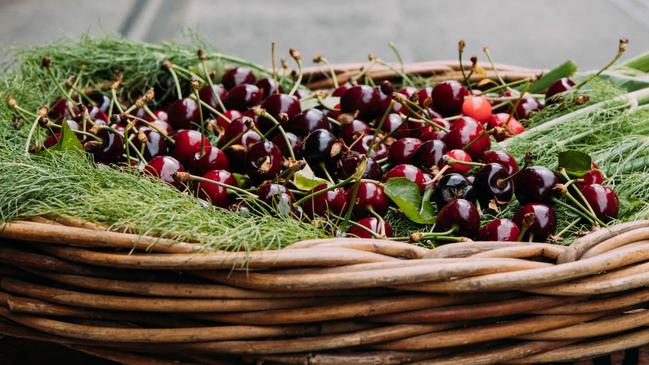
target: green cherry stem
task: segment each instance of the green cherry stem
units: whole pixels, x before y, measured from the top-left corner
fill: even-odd
[[[43,107],[42,107],[33,122],[27,136],[24,151],[25,149],[25,153],[28,157],[31,145],[31,141],[38,125],[41,119],[44,118],[47,113],[47,108]]]
[[[301,56],[300,52],[292,48],[289,51],[289,52],[291,56],[295,61],[297,65],[298,69],[298,76],[293,86],[288,95],[292,96],[296,93],[298,89],[301,84],[303,76],[301,57]]]
[[[269,113],[265,110],[259,107],[257,107],[252,110],[258,117],[263,117],[269,119],[273,123],[278,126],[278,128],[287,146],[291,158],[296,161],[297,160],[289,139],[284,129],[281,125],[280,122]]]
[[[327,58],[322,55],[318,55],[313,58],[313,62],[316,63],[324,63],[327,67],[328,68],[333,85],[334,90],[335,89],[339,87],[339,84],[335,70],[332,65]]]
[[[483,52],[486,56],[496,76],[499,81],[503,86],[507,84],[501,76],[494,62],[489,49],[488,47],[483,47]]]
[[[616,63],[625,52],[628,44],[628,38],[620,38],[619,43],[618,50],[615,56],[610,62],[595,73],[591,75],[585,79],[575,86],[576,91],[590,82],[612,66]]]
[[[163,66],[167,68],[171,75],[173,79],[175,86],[177,94],[178,100],[182,100],[182,93],[178,76],[175,70],[174,69],[173,64],[170,60],[166,59],[168,60],[163,61]]]

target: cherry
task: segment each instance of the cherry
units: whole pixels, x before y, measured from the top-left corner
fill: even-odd
[[[415,133],[420,126],[418,123],[406,123],[403,119],[399,114],[395,113],[391,113],[387,115],[387,116],[381,129],[384,132],[389,134],[395,138],[400,138],[409,137]]]
[[[93,92],[88,95],[91,100],[93,101],[94,105],[92,105],[96,110],[105,113],[107,112],[110,106],[111,100],[109,97],[98,92]]]
[[[388,199],[384,192],[382,185],[369,181],[361,181],[358,186],[358,189],[356,199],[353,203],[353,212],[357,215],[361,215],[366,214],[369,209],[373,209],[378,214],[385,214],[388,209]],[[346,195],[351,199],[353,195],[353,187],[350,187]]]
[[[184,190],[184,185],[174,179],[174,174],[178,172],[184,172],[185,170],[179,161],[170,156],[156,156],[148,162],[144,169],[144,171],[150,175],[158,177],[162,181],[175,187],[180,190]]]
[[[475,180],[473,184],[477,197],[481,204],[486,206],[495,200],[496,204],[508,202],[513,198],[513,184],[511,180],[505,180],[509,175],[506,167],[498,163],[489,163],[479,169],[475,176]]]
[[[288,215],[294,212],[293,208],[293,204],[295,201],[294,195],[284,186],[279,184],[269,182],[265,182],[258,187],[257,192],[258,197],[265,203],[278,211],[280,215]]]
[[[286,132],[286,137],[288,140],[291,148],[298,160],[301,154],[303,140],[294,134],[290,132]],[[290,156],[290,152],[283,135],[281,134],[276,134],[271,140],[275,145],[279,147],[281,151],[284,156]]]
[[[240,111],[244,111],[253,106],[258,105],[261,103],[263,96],[263,92],[257,86],[249,84],[242,84],[230,89],[225,101],[225,106],[229,109],[234,109]]]
[[[318,215],[321,216],[327,216],[328,212],[330,212],[336,215],[340,216],[344,213],[347,203],[347,196],[343,188],[335,188],[319,195],[313,196],[305,201],[303,207],[304,211],[310,216]],[[329,188],[327,184],[321,184],[312,189],[309,194]]]
[[[444,128],[445,130],[440,129],[428,124],[423,127],[420,132],[419,138],[423,141],[432,140],[442,140],[447,134],[446,130],[450,130],[450,123],[444,119],[434,118],[436,119],[432,119],[432,122]]]
[[[65,99],[59,99],[52,103],[49,109],[48,114],[49,118],[56,120],[61,118],[70,119],[74,116],[70,113],[70,109],[75,113],[73,114],[78,114],[79,112],[78,108],[71,102]]]
[[[442,163],[445,164],[444,158],[446,158],[466,162],[472,162],[472,158],[468,153],[461,149],[455,149],[447,152],[442,160]],[[471,170],[472,166],[466,164],[454,163],[450,163],[449,166],[451,171],[458,172],[456,173],[464,174]]]
[[[587,172],[578,179],[581,180],[577,182],[577,186],[580,188],[590,185],[595,184],[602,184],[604,180],[604,175],[598,167],[596,163],[592,162],[591,165],[591,170]]]
[[[106,129],[100,129],[97,135],[101,140],[101,142],[97,144],[90,144],[90,151],[93,155],[96,162],[107,163],[115,163],[120,161],[123,159],[124,147],[124,139],[122,135]]]
[[[554,172],[546,167],[538,166],[534,166],[523,169],[519,172],[514,179],[515,190],[515,194],[520,204],[537,203],[549,203],[554,195],[554,190],[559,181]]]
[[[165,138],[158,132],[148,127],[140,127],[138,131],[137,138],[133,142],[134,146],[139,150],[141,150],[144,145],[143,152],[144,157],[148,160],[156,156],[166,154],[167,152],[167,146]]]
[[[520,101],[515,111],[514,110],[514,115],[517,119],[521,120],[530,119],[531,114],[542,109],[543,105],[536,99],[532,96],[526,93]]]
[[[377,217],[369,216],[359,219],[356,223],[366,228],[364,229],[355,225],[351,225],[347,232],[348,235],[353,236],[360,238],[376,238],[376,236],[370,232],[374,232],[378,237],[393,237],[393,231],[391,226],[388,222],[380,221]]]
[[[256,78],[250,69],[243,67],[236,67],[225,71],[222,77],[222,82],[225,88],[229,90],[237,86],[244,84],[253,84],[256,82]]]
[[[99,109],[99,108],[93,105],[92,105],[88,107],[88,115],[91,120],[94,121],[100,120],[106,123],[110,122],[109,121],[109,118],[107,114]]]
[[[514,215],[513,220],[525,233],[525,236],[541,242],[545,241],[549,236],[555,233],[556,227],[556,216],[553,208],[544,204],[530,203],[522,206]]]
[[[225,153],[216,147],[210,146],[205,146],[205,152],[201,157],[200,151],[194,154],[193,159],[189,163],[189,168],[192,173],[200,175],[205,173],[210,170],[229,170],[229,162]]]
[[[198,104],[193,99],[185,98],[173,102],[168,108],[168,112],[169,122],[174,129],[186,129],[190,127],[192,122],[199,122],[199,113]]]
[[[454,235],[462,236],[473,239],[477,236],[480,226],[480,216],[478,210],[474,204],[465,199],[454,199],[439,210],[434,230],[437,232],[446,232],[454,229]]]
[[[213,131],[220,132],[226,129],[231,122],[243,116],[243,113],[237,110],[229,110],[222,112],[223,116],[218,115],[215,119],[209,119],[205,121],[211,127]]]
[[[246,119],[248,117],[241,117],[232,120],[232,122],[226,125],[218,141],[217,145],[220,147],[226,144],[234,143],[235,144],[240,144],[241,138],[245,131],[250,130],[246,124],[247,121],[251,121]],[[232,141],[236,139],[233,143]]]
[[[168,135],[172,133],[173,129],[170,124],[166,121],[161,119],[157,119],[157,120],[150,121],[152,128],[153,129],[160,132],[164,133]]]
[[[273,94],[266,98],[262,104],[262,108],[264,109],[278,121],[284,119],[279,116],[284,113],[289,119],[294,117],[301,112],[300,102],[296,97],[286,94]],[[261,131],[267,131],[275,125],[272,121],[260,116],[259,122]]]
[[[302,151],[303,152],[303,156],[307,161],[316,163],[323,162],[328,162],[332,159],[339,156],[341,149],[340,143],[338,143],[338,138],[326,129],[317,129],[308,135],[305,140]]]
[[[260,88],[264,93],[265,96],[270,96],[270,95],[283,93],[283,89],[281,85],[275,80],[271,78],[264,78],[256,82],[256,86]]]
[[[246,171],[253,181],[261,181],[273,179],[280,174],[283,160],[281,150],[275,144],[267,140],[265,141],[260,141],[254,144],[248,149],[246,157],[247,161],[247,166]]]
[[[489,148],[491,145],[490,137],[486,134],[483,126],[471,117],[464,117],[457,120],[453,123],[449,132],[444,138],[444,141],[447,145],[449,149],[463,149],[474,159],[480,159]]]
[[[362,139],[353,144],[352,150],[359,152],[368,156],[376,160],[382,160],[388,156],[388,147],[384,143],[380,142],[380,137],[372,135],[366,135],[360,138]],[[370,151],[370,147],[373,149]]]
[[[415,154],[416,150],[422,145],[422,141],[416,138],[407,137],[399,139],[390,145],[389,150],[389,158],[392,163],[397,164],[409,163],[412,159]]]
[[[519,167],[514,157],[507,153],[508,152],[492,150],[485,153],[482,159],[482,162],[487,164],[490,163],[496,163],[500,164],[505,167],[508,175],[511,175],[519,171]]]
[[[429,140],[422,143],[417,149],[413,157],[413,162],[418,166],[426,170],[430,169],[434,166],[440,167],[442,163],[442,157],[446,154],[447,150],[446,144],[440,140]]]
[[[338,161],[337,168],[338,178],[345,179],[354,174],[357,167],[365,155],[355,151],[349,151],[344,153],[340,160]],[[380,180],[383,174],[383,171],[379,163],[373,158],[367,158],[367,164],[362,178],[365,179],[376,180]]]
[[[152,116],[147,113],[145,113],[145,120],[152,122],[156,120],[160,120],[166,122],[169,120],[167,111],[161,110],[153,110],[152,112],[153,116]]]
[[[374,87],[372,93],[371,108],[368,115],[366,116],[367,120],[381,117],[387,110],[392,100],[391,96],[393,91],[393,87],[391,83],[387,81],[383,81],[379,87]],[[400,109],[403,106],[399,106]],[[360,115],[358,116],[363,119]]]
[[[475,198],[475,194],[472,183],[465,177],[457,173],[449,173],[441,178],[434,192],[433,197],[439,210],[449,202],[456,199],[464,199],[473,201]]]
[[[302,137],[307,135],[317,129],[323,129],[331,131],[331,127],[330,123],[327,119],[327,115],[320,110],[316,109],[308,109],[294,116],[286,125],[286,130]]]
[[[351,113],[357,111],[359,111],[358,118],[370,121],[374,116],[373,106],[374,102],[373,99],[374,89],[367,85],[360,85],[358,86],[354,86],[345,91],[340,98],[341,111],[344,113]]]
[[[55,145],[60,139],[61,133],[57,133],[59,132],[56,133],[52,135],[48,135],[43,142],[43,147],[45,148],[49,148]]]
[[[482,96],[468,96],[464,98],[462,106],[462,113],[466,116],[470,117],[481,123],[486,123],[492,115],[492,108],[491,104],[487,98]]]
[[[547,90],[545,96],[545,101],[547,105],[550,105],[561,101],[561,97],[558,95],[575,88],[575,83],[571,80],[565,77],[563,77],[552,84]]]
[[[450,116],[458,114],[462,111],[462,107],[465,96],[469,95],[469,91],[460,83],[458,81],[450,80],[439,83],[432,89],[432,96],[434,109],[445,116]]]
[[[432,87],[426,87],[419,90],[414,94],[413,95],[417,102],[420,107],[424,108],[428,108],[431,106],[433,89]]]
[[[425,188],[425,177],[422,171],[418,168],[412,165],[408,164],[399,164],[394,167],[386,173],[383,177],[383,181],[386,181],[392,178],[405,178],[415,183],[419,188],[422,192]]]
[[[498,113],[493,115],[488,119],[487,124],[489,129],[498,128],[502,129],[502,131],[498,131],[493,135],[497,141],[501,141],[512,136],[522,133],[526,129],[521,123],[508,113]]]
[[[195,130],[180,130],[175,134],[174,155],[177,159],[183,163],[187,163],[194,159],[195,153],[200,153],[201,145],[201,133]],[[203,137],[205,147],[210,146],[210,143],[207,137]]]
[[[581,192],[597,217],[603,221],[607,222],[615,218],[617,218],[619,210],[619,203],[617,195],[611,188],[603,186],[599,184],[592,184],[580,188]]]
[[[519,227],[513,221],[508,219],[498,218],[484,225],[480,230],[477,238],[482,241],[502,241],[506,242],[511,241],[518,241],[518,238],[521,232]]]
[[[203,87],[199,90],[199,96],[201,100],[215,109],[223,112],[219,100],[222,102],[226,99],[228,93],[226,89],[221,85],[216,84],[211,86],[207,85]],[[216,96],[218,95],[219,99],[218,100]]]
[[[348,90],[354,86],[354,85],[349,82],[347,82],[341,85],[332,92],[332,96],[336,97],[340,97]]]
[[[196,191],[199,198],[206,200],[219,207],[226,207],[230,204],[230,200],[228,196],[228,189],[223,186],[201,181],[196,184]],[[236,180],[232,174],[225,170],[210,170],[202,175],[203,178],[228,185],[237,187],[238,185]]]
[[[350,145],[359,138],[369,133],[370,129],[369,125],[361,120],[356,119],[344,125],[341,130],[340,136],[347,145]]]
[[[410,99],[414,94],[418,92],[418,89],[412,86],[406,86],[402,88],[397,92],[405,96]]]

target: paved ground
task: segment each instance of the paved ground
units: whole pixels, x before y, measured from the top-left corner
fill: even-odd
[[[35,0],[1,0],[0,5],[0,45],[25,45],[45,42],[82,33],[120,33],[140,41],[183,40],[183,29],[189,27],[197,30],[221,50],[265,64],[270,62],[270,42],[276,40],[281,49],[299,48],[306,57],[320,52],[335,62],[365,60],[368,51],[374,51],[385,58],[393,57],[386,44],[395,40],[407,61],[456,58],[456,42],[462,38],[466,40],[469,54],[480,54],[482,46],[488,45],[498,61],[538,67],[550,67],[570,58],[586,69],[605,64],[615,51],[619,36],[627,36],[631,41],[627,57],[649,51],[649,0],[548,0],[541,2],[509,0],[472,0],[452,1],[410,0],[329,0],[325,1],[265,0],[230,1],[224,0],[119,0],[103,1],[63,0],[46,2]]]

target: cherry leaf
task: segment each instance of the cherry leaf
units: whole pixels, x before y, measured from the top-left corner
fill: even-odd
[[[435,217],[430,199],[432,191],[426,191],[423,198],[417,184],[405,178],[400,177],[388,179],[384,184],[384,193],[394,202],[407,218],[416,223],[421,224],[433,224],[435,221]]]
[[[307,163],[304,168],[296,172],[293,177],[293,184],[300,190],[309,191],[318,186],[322,184],[328,184],[327,180],[320,178],[315,175],[313,171]]]
[[[574,176],[580,177],[592,169],[592,161],[591,157],[587,154],[583,152],[575,150],[569,150],[560,152],[559,151],[558,160],[559,169],[564,168],[569,175]]]
[[[62,125],[60,137],[56,144],[48,150],[67,151],[73,150],[80,151],[84,151],[84,149],[76,135],[66,122],[64,122],[60,125]]]

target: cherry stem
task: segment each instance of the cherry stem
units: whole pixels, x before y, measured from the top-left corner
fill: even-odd
[[[94,139],[101,142],[101,138],[91,133],[80,130],[74,130],[73,133],[83,135]],[[63,128],[62,126],[54,123],[49,122],[46,126],[51,132],[51,128],[59,129],[59,130]]]
[[[595,73],[591,75],[585,79],[575,86],[575,89],[578,90],[582,87],[590,82],[612,66],[617,62],[624,53],[626,49],[626,45],[628,44],[628,39],[622,37],[619,41],[618,51],[613,59],[607,64]]]
[[[560,231],[560,232],[555,236],[560,237],[567,232],[577,224],[580,222],[581,218],[579,218],[573,221]]]
[[[292,55],[297,65],[298,69],[298,75],[296,80],[295,81],[293,86],[288,95],[292,96],[296,93],[298,89],[301,84],[303,76],[302,65],[301,59],[298,53],[297,57],[296,57]]]
[[[205,154],[205,143],[204,139],[205,133],[205,124],[202,105],[201,103],[197,103],[199,104],[199,111],[200,131],[201,135],[200,148],[200,157],[203,157]],[[201,100],[200,99],[198,88],[194,87],[194,95],[197,100]]]
[[[485,90],[480,93],[481,96],[490,93],[501,90],[502,89],[509,89],[513,87],[531,81],[528,79],[520,79],[522,80],[511,81],[513,82],[502,84],[498,84],[498,85],[491,88]]]
[[[200,59],[201,67],[210,88],[210,89],[222,110],[225,111],[226,109],[222,101],[218,92],[214,90],[214,85],[212,80],[208,72],[206,62],[206,57],[201,57]],[[207,109],[225,119],[229,122],[231,122],[231,120],[223,115],[217,112],[215,109],[208,105],[210,107]],[[196,100],[200,100],[200,96],[199,98]],[[203,103],[206,104],[208,103]]]
[[[174,82],[177,94],[178,99],[182,101],[182,93],[179,80],[176,72],[174,69],[174,65],[168,60],[163,61],[163,65],[167,68],[171,75]]]
[[[593,208],[591,207],[589,203],[585,197],[578,188],[572,186],[574,190],[580,198],[584,204],[583,205],[572,195],[568,189],[571,184],[567,184],[566,193],[565,195],[572,201],[582,209],[587,210],[585,211],[605,227],[607,225],[597,218]],[[570,179],[564,168],[560,172],[562,176],[570,181]]]
[[[394,105],[394,102],[391,98],[388,106],[382,116],[377,127],[376,126],[376,131],[373,136],[372,140],[368,148],[368,152],[371,153],[375,145],[377,136],[377,132],[381,130],[388,116],[392,110]],[[406,122],[402,123],[403,124]]]
[[[478,162],[470,161],[465,161],[459,160],[452,158],[447,157],[449,156],[444,156],[444,161],[449,165],[456,164],[469,166],[476,167],[483,167],[487,164]]]
[[[297,160],[291,144],[286,132],[282,126],[281,126],[280,122],[269,113],[266,111],[262,109],[263,111],[262,116],[272,121],[278,128],[287,146],[291,158],[296,161]]]
[[[507,85],[507,84],[501,76],[494,62],[489,49],[488,47],[483,47],[483,51],[487,58],[495,74],[499,81],[503,86]]]
[[[43,116],[43,113],[39,113],[32,124],[28,134],[27,137],[25,145],[25,153],[28,157],[29,156],[29,152],[31,145],[31,141],[38,125],[40,121]]]
[[[319,166],[323,171],[327,179],[331,184],[335,184],[335,183],[332,177],[328,171],[324,162],[320,162],[319,165]]]
[[[414,84],[413,83],[408,76],[404,71],[405,70],[399,70],[395,68],[389,63],[383,60],[377,58],[376,62],[381,65],[382,65],[387,68],[396,73],[401,77],[404,82],[410,85]],[[403,64],[402,67],[403,69]]]
[[[449,166],[448,164],[443,167],[440,170],[431,180],[425,182],[424,185],[432,185],[434,184],[441,179],[445,172],[450,169],[450,164]]]
[[[230,140],[222,146],[219,148],[223,151],[229,147],[237,142],[250,128],[247,128],[242,131],[236,136]]]
[[[514,173],[504,178],[496,180],[496,184],[499,188],[503,188],[505,183],[513,179],[519,174],[527,168],[530,162],[528,158],[525,158],[523,167]]]
[[[195,79],[199,81],[200,83],[205,84],[206,82],[202,77],[196,74],[190,70],[184,67],[176,65],[177,64],[172,64],[172,66],[176,71],[180,71],[184,77],[185,79],[190,80]]]
[[[356,179],[353,186],[352,190],[352,194],[350,199],[350,203],[345,214],[343,225],[345,227],[349,224],[355,203],[357,197],[361,179]]]
[[[327,120],[331,123],[335,125],[340,126],[342,125],[342,123],[335,119],[331,117],[328,117],[327,115]]]
[[[339,83],[338,80],[337,75],[333,66],[325,56],[319,55],[314,58],[314,62],[318,63],[321,62],[325,64],[328,68],[333,85],[334,90],[335,89],[339,87]]]
[[[400,65],[401,70],[401,74],[404,82],[410,86],[415,86],[414,82],[412,80],[407,74],[405,67],[405,64],[402,57],[400,52],[397,47],[395,43],[391,41],[391,42],[388,43],[389,48],[392,50]]]
[[[204,108],[227,121],[229,123],[233,122],[232,121],[231,119],[227,117],[224,113],[220,112],[204,101],[200,99],[199,95],[192,95],[191,98],[198,102]]]
[[[483,130],[472,140],[467,143],[467,144],[461,149],[465,151],[467,150],[474,144],[482,138],[486,136],[489,138],[488,136],[494,133],[496,129],[492,129],[490,130]]]
[[[113,105],[117,106],[117,108],[122,114],[124,111],[124,110],[122,106],[117,97],[116,91],[116,87],[111,87],[111,97],[112,95],[111,104],[109,110],[109,115],[112,115],[112,107]]]
[[[462,60],[463,53],[465,46],[465,41],[461,39],[458,43],[458,58],[459,66],[463,79],[463,83],[469,87],[470,89],[470,84],[468,83],[468,79],[466,74],[464,68]]]
[[[35,118],[39,115],[37,114],[27,110],[18,105],[16,101],[13,97],[9,96],[7,99],[7,101],[10,107],[21,113],[25,114],[30,117]]]
[[[352,181],[355,177],[354,175],[350,175],[349,177],[335,184],[327,186],[326,188],[316,191],[312,192],[295,202],[295,205],[299,205],[303,204],[307,200],[311,199],[335,189],[343,186]]]
[[[362,77],[366,77],[366,76],[376,62],[376,58],[373,58],[368,64],[363,66],[360,71],[359,73],[352,77],[352,81],[356,82]]]
[[[527,225],[523,225],[521,228],[520,232],[517,238],[518,243],[519,242],[523,242],[523,238],[527,232],[529,228],[529,226]]]
[[[149,127],[157,132],[161,135],[168,141],[173,144],[175,144],[175,140],[167,134],[167,131],[165,130],[160,129],[159,127],[152,123],[144,119],[131,114],[126,114],[127,117],[138,121],[145,124]]]
[[[272,79],[276,81],[277,81],[277,77],[276,58],[276,42],[272,40],[271,45],[271,51]]]
[[[566,203],[555,197],[553,197],[552,200],[554,203],[567,209],[577,214],[588,221],[592,224],[597,224],[600,223],[596,221],[591,215],[586,213],[584,210],[570,205]]]
[[[364,226],[363,225],[353,221],[349,221],[348,223],[361,229],[362,229],[373,236],[374,238],[378,239],[383,238],[380,234]]]
[[[518,98],[514,104],[510,113],[504,125],[505,128],[508,129],[509,122],[510,122],[520,103],[525,95],[525,94],[529,89],[530,88],[532,83],[528,80],[524,88],[520,93],[519,97]]]
[[[380,231],[379,234],[381,238],[382,238],[386,237],[385,230],[385,222],[382,216],[375,211],[372,206],[368,206],[367,209],[371,215],[372,215],[379,221],[380,227],[379,226]]]

